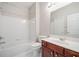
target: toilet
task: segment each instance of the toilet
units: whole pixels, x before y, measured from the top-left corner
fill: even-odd
[[[33,43],[32,42],[33,53],[33,57],[41,57],[41,43],[37,42]]]

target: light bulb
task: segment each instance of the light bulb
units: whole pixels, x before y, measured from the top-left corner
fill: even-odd
[[[26,23],[26,20],[22,20],[22,23]]]

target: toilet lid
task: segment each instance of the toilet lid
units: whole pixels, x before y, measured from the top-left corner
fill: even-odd
[[[34,47],[41,47],[41,43],[36,42],[31,45]]]

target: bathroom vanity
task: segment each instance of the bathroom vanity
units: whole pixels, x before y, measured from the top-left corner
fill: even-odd
[[[59,40],[52,40],[51,38],[51,40],[47,38],[43,40],[42,41],[42,56],[45,57],[53,57],[51,56],[56,57],[79,57],[79,11],[76,10],[78,10],[76,6],[78,6],[79,7],[77,3],[71,3],[70,5],[63,7],[65,8],[60,8],[60,9],[53,12],[51,12],[50,18],[51,16],[50,21],[50,33],[51,35],[55,35],[60,37],[61,36],[65,38],[63,39],[67,40],[65,39],[69,40],[67,42]],[[72,9],[73,7],[73,11],[71,11]],[[65,37],[63,36],[67,36]]]
[[[46,41],[46,40],[42,40],[42,57],[79,57],[79,52],[72,50],[71,46],[70,48],[67,47],[64,44],[62,45],[60,44],[58,45],[59,44],[51,43],[52,42]],[[60,45],[61,45],[61,46]],[[71,48],[71,49],[70,48]]]

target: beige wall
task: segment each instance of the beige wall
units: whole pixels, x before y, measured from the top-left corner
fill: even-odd
[[[29,8],[29,19],[37,18],[36,17],[36,3],[32,3],[34,4]]]
[[[50,13],[47,6],[49,4],[46,2],[42,2],[38,3],[40,4],[40,34],[43,35],[49,35],[50,22]]]
[[[16,5],[9,4],[9,1],[8,3],[6,2],[0,2],[0,15],[10,16],[15,17],[23,18],[24,19],[28,19],[28,9],[27,8],[17,7],[16,6]]]
[[[36,32],[38,36],[39,34],[42,35],[49,35],[50,21],[50,13],[47,7],[48,3],[46,2],[38,2],[34,4],[29,8],[29,19],[36,18]]]
[[[36,32],[38,36],[40,32],[39,33],[40,27],[40,6],[38,1],[36,4]]]

